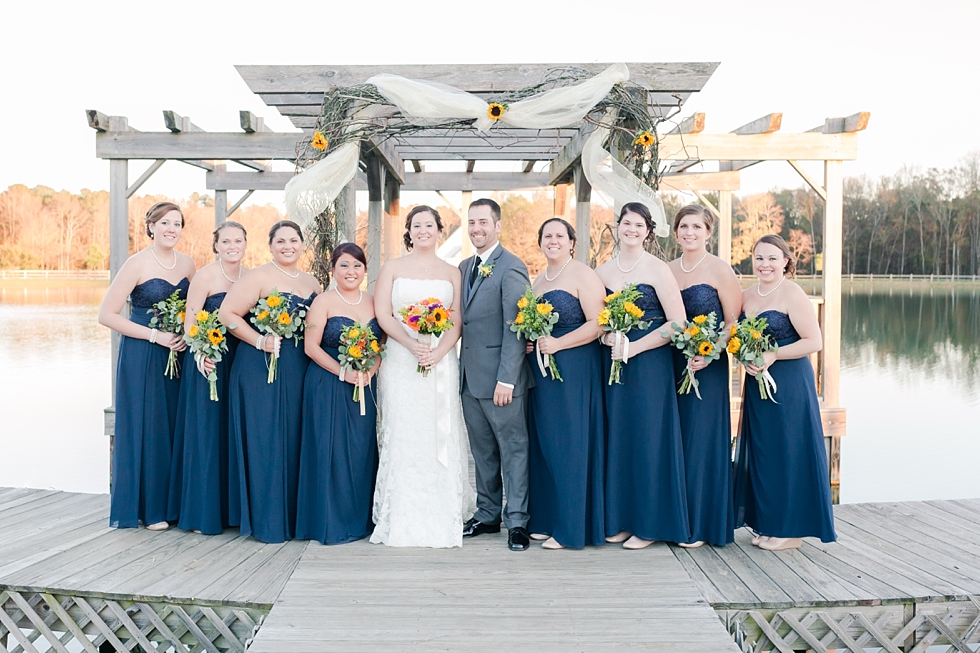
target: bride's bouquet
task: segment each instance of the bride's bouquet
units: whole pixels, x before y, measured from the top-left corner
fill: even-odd
[[[217,363],[221,361],[224,353],[228,351],[225,326],[221,324],[216,313],[200,310],[195,317],[195,323],[190,326],[183,337],[194,354],[196,360],[206,357]],[[210,394],[210,400],[218,401],[216,368],[206,375],[209,384]]]
[[[453,324],[449,317],[450,310],[445,307],[438,298],[428,298],[407,306],[398,311],[404,323],[413,331],[417,333],[419,342],[433,346],[433,336],[437,337],[452,328]],[[420,373],[427,378],[429,370],[420,364],[416,371]]]
[[[258,332],[264,335],[278,336],[285,340],[290,338],[294,339],[294,346],[298,346],[305,326],[306,306],[300,303],[295,309],[290,310],[289,301],[276,288],[272,288],[268,296],[259,300],[251,310],[250,320]],[[271,352],[268,372],[267,383],[271,384],[276,380],[278,356],[276,352]]]
[[[744,318],[732,326],[727,351],[744,365],[750,363],[761,367],[764,363],[763,354],[769,351],[778,351],[778,344],[765,331],[768,319],[758,316]],[[766,370],[760,374],[755,375],[758,384],[760,395],[763,400],[769,399],[776,403],[774,397],[776,390],[776,383],[770,372]]]
[[[605,298],[605,307],[599,312],[598,323],[605,332],[615,333],[616,337],[624,339],[622,360],[613,360],[607,385],[621,384],[621,373],[622,365],[628,362],[629,352],[629,340],[625,335],[633,328],[648,329],[652,322],[642,320],[645,312],[634,303],[643,295],[633,283],[628,283],[622,290],[612,293]]]
[[[348,371],[356,372],[358,379],[353,392],[353,401],[360,403],[360,412],[362,416],[366,414],[363,386],[366,372],[371,368],[377,358],[385,358],[385,349],[370,326],[364,326],[356,322],[343,328],[339,340],[339,357],[340,369],[339,378],[343,382]]]
[[[665,327],[661,332],[665,338],[670,338],[671,344],[681,350],[688,362],[683,379],[678,390],[678,394],[689,394],[692,388],[700,401],[699,385],[694,372],[690,366],[690,360],[696,356],[703,356],[709,363],[719,358],[721,354],[719,343],[724,326],[723,322],[719,324],[715,312],[711,312],[707,315],[698,315],[681,326],[674,322],[670,324],[669,328]]]
[[[555,311],[552,305],[542,297],[536,296],[529,285],[524,294],[517,303],[518,312],[513,322],[510,323],[510,330],[516,333],[518,338],[522,338],[533,343],[542,337],[550,335],[559,318],[559,313]],[[554,356],[550,354],[542,354],[539,348],[535,346],[536,356],[541,376],[547,376],[546,368],[553,380],[562,381]]]
[[[177,289],[168,298],[153,305],[147,312],[154,314],[149,323],[150,328],[178,335],[183,334],[184,326],[186,300],[180,297],[181,290]],[[179,376],[179,365],[177,356],[178,352],[171,348],[164,373],[168,378],[172,379]]]

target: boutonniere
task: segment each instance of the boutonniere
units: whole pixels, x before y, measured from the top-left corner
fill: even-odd
[[[490,277],[492,275],[495,264],[486,264],[480,266],[478,271],[481,278],[485,279]]]

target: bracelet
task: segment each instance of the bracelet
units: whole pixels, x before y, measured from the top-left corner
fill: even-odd
[[[265,335],[260,335],[257,339],[254,345],[257,350],[262,351],[263,349],[263,344],[266,337]]]
[[[154,344],[156,343],[157,336],[158,334],[158,330],[154,328],[150,330],[149,343]]]

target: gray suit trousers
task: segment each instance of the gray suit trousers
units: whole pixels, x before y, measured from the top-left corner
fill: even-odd
[[[477,495],[477,510],[474,517],[482,523],[497,524],[502,520],[506,528],[526,527],[528,522],[528,438],[526,426],[525,394],[515,396],[510,404],[500,407],[494,405],[492,399],[478,399],[471,394],[465,383],[461,397],[464,418],[468,432],[471,452],[474,458]],[[503,487],[507,492],[507,507],[503,508]]]

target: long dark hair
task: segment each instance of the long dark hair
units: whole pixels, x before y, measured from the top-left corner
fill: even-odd
[[[413,219],[417,215],[424,212],[428,212],[432,214],[435,220],[439,232],[441,233],[444,229],[440,214],[434,209],[426,205],[420,205],[413,208],[408,214],[406,220],[405,232],[403,236],[403,241],[408,251],[412,250],[413,246],[412,240],[410,235],[410,231]]]
[[[618,226],[627,212],[633,213],[642,217],[648,229],[648,233],[643,242],[649,241],[654,235],[656,224],[648,207],[644,204],[637,202],[630,202],[623,205],[616,222]]]

